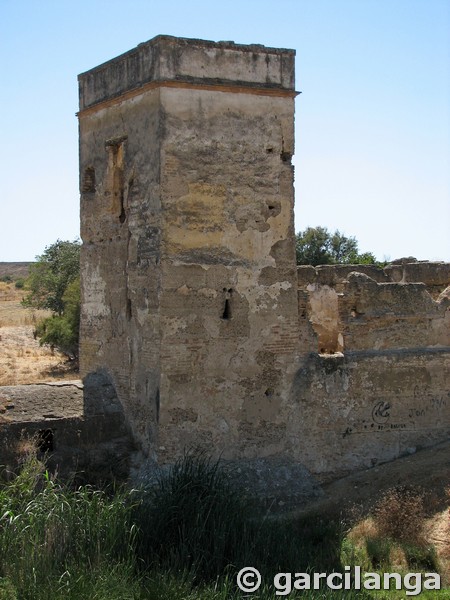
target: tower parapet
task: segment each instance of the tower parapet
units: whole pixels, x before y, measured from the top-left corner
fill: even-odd
[[[115,58],[78,76],[79,88],[80,112],[106,101],[110,101],[121,97],[125,94],[129,96],[146,88],[161,86],[195,86],[232,87],[262,93],[279,93],[294,94],[294,72],[295,50],[271,48],[261,45],[243,45],[228,41],[216,42],[160,35]]]

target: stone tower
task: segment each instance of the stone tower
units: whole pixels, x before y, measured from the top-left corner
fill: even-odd
[[[286,405],[293,374],[298,335],[298,313],[293,214],[294,90],[294,50],[158,36],[130,51],[79,76],[80,188],[81,192],[82,280],[81,368],[83,375],[100,371],[106,373],[114,385],[135,438],[149,454],[162,462],[173,460],[185,447],[202,446],[230,458],[261,458],[281,451],[289,412]]]

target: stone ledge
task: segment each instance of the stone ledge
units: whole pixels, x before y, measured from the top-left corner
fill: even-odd
[[[80,380],[75,382],[60,382],[0,387],[0,409],[3,423],[39,421],[50,419],[63,419],[83,416],[83,387]]]

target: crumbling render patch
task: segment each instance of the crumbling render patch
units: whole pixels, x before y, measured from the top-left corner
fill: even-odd
[[[309,293],[310,321],[318,337],[318,352],[321,354],[331,354],[343,351],[343,338],[338,329],[339,316],[338,297],[337,291],[327,285],[310,284],[306,287]]]
[[[96,180],[95,173],[95,169],[92,167],[87,167],[84,172],[83,179],[81,187],[81,193],[94,193],[95,191]]]

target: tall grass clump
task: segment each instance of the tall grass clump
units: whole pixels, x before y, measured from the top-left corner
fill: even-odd
[[[401,548],[409,568],[423,570],[438,570],[436,554],[434,548],[429,545],[424,536],[424,528],[426,516],[425,501],[425,494],[423,490],[401,486],[397,486],[387,491],[374,508],[374,518],[379,534],[388,539],[395,545]]]
[[[320,569],[340,567],[339,548],[342,534],[335,521],[324,518],[313,518],[308,521],[292,521],[269,518],[264,510],[250,502],[222,468],[219,462],[212,460],[204,455],[188,454],[175,463],[171,469],[160,476],[156,484],[144,490],[141,495],[141,502],[135,506],[134,517],[137,529],[137,551],[140,564],[151,569],[163,569],[178,573],[189,573],[197,583],[233,577],[241,567],[255,565],[264,576],[271,577],[279,571],[310,569],[316,560]]]
[[[86,597],[94,597],[92,590],[99,586],[116,580],[122,582],[132,577],[134,566],[134,541],[135,531],[130,518],[132,505],[121,492],[111,496],[86,486],[73,491],[58,484],[47,473],[43,464],[31,454],[26,459],[19,474],[0,488],[0,576],[9,582],[17,591],[20,598],[36,600],[40,598],[81,598],[78,591],[86,587]],[[109,591],[109,597],[116,597]]]
[[[225,572],[229,566],[244,558],[249,549],[249,540],[253,537],[255,526],[251,521],[249,507],[244,497],[232,487],[226,475],[219,467],[219,463],[212,461],[204,455],[187,454],[177,461],[170,470],[159,477],[157,483],[142,492],[140,504],[136,506],[134,516],[139,534],[137,548],[140,560],[147,566],[161,566],[177,571],[194,572],[202,579],[209,579]]]

